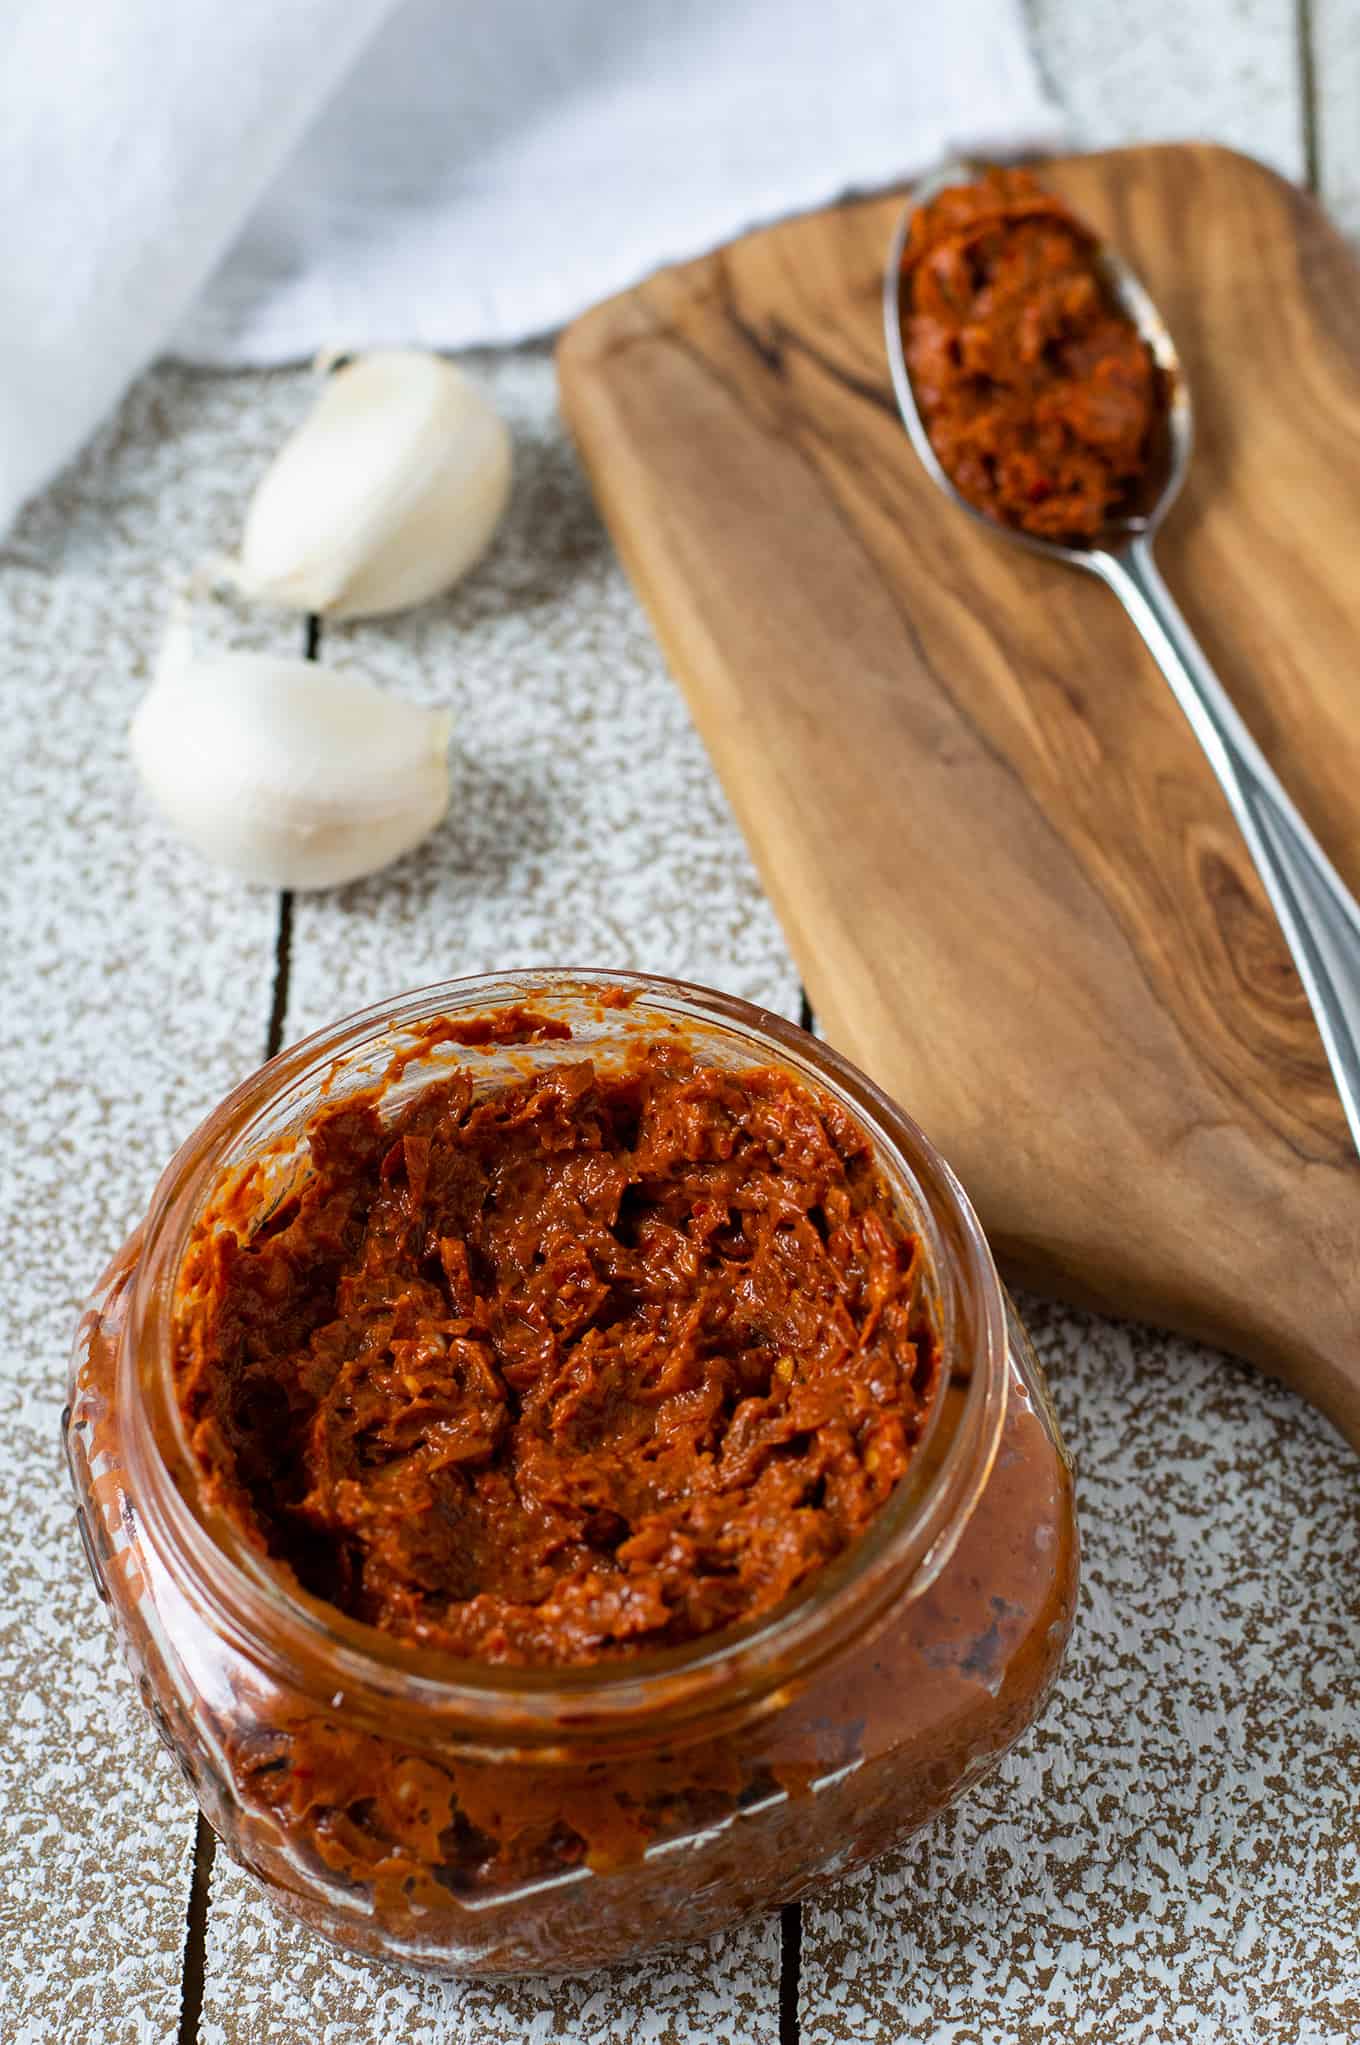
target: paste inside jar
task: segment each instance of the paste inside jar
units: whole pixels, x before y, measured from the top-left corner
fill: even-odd
[[[308,1171],[266,1219],[245,1214],[252,1183],[201,1222],[181,1276],[176,1393],[209,1497],[308,1591],[400,1640],[489,1662],[576,1665],[692,1639],[767,1611],[855,1541],[885,1504],[922,1439],[941,1376],[940,1346],[925,1295],[924,1253],[875,1168],[866,1136],[839,1104],[773,1067],[722,1069],[665,1040],[644,1043],[615,1066],[575,1056],[486,1089],[462,1066],[388,1113],[380,1088],[323,1105],[307,1124]]]
[[[1023,170],[993,171],[976,183],[947,188],[913,216],[903,259],[902,300],[905,359],[922,421],[941,464],[959,492],[986,517],[1058,541],[1094,537],[1113,518],[1138,508],[1146,478],[1156,459],[1166,402],[1157,365],[1134,323],[1115,302],[1097,264],[1097,243],[1076,217]]]

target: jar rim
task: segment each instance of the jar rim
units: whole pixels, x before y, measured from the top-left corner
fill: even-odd
[[[126,1365],[136,1376],[119,1387],[150,1425],[129,1428],[128,1449],[148,1530],[187,1568],[221,1628],[254,1660],[285,1666],[294,1682],[305,1668],[323,1693],[373,1692],[524,1740],[590,1724],[653,1718],[661,1701],[679,1717],[696,1716],[739,1693],[761,1695],[823,1660],[910,1584],[913,1593],[929,1584],[950,1554],[991,1469],[1006,1408],[1008,1338],[1004,1296],[982,1228],[956,1176],[910,1117],[855,1065],[795,1023],[731,994],[667,977],[594,968],[542,967],[439,981],[353,1013],[286,1048],[239,1083],[187,1139],[165,1170],[153,1196],[131,1292]],[[923,1473],[921,1448],[867,1530],[771,1610],[728,1628],[643,1654],[574,1666],[495,1664],[434,1653],[382,1633],[286,1581],[225,1512],[206,1501],[173,1381],[175,1287],[191,1235],[242,1137],[289,1093],[338,1072],[346,1059],[383,1044],[399,1052],[401,1031],[418,1031],[438,1017],[531,1003],[538,1009],[588,1002],[595,1017],[606,989],[632,997],[621,1017],[671,1017],[722,1031],[759,1063],[778,1063],[839,1101],[872,1140],[876,1163],[911,1208],[911,1224],[923,1243],[945,1366],[928,1425],[938,1434],[953,1374],[966,1388],[951,1431]]]

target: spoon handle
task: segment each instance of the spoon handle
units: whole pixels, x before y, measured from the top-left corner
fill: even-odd
[[[1121,600],[1162,671],[1211,764],[1233,812],[1283,930],[1314,1013],[1354,1143],[1360,1152],[1360,907],[1318,843],[1245,726],[1161,578],[1146,535],[1116,553],[1101,553],[1091,563]]]

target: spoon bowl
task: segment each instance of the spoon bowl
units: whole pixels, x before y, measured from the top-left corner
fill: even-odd
[[[1110,296],[1136,328],[1158,367],[1163,396],[1163,433],[1141,508],[1109,522],[1096,537],[1064,543],[1040,537],[986,516],[959,491],[938,458],[919,410],[906,359],[901,304],[902,265],[913,217],[949,187],[977,182],[983,166],[960,161],[951,163],[917,184],[903,207],[893,235],[883,289],[884,326],[890,370],[899,411],[918,456],[938,488],[980,525],[1046,557],[1093,570],[1093,554],[1118,550],[1136,537],[1153,535],[1180,492],[1193,448],[1193,413],[1189,391],[1175,343],[1152,298],[1133,270],[1107,242],[1095,242],[1095,267]]]

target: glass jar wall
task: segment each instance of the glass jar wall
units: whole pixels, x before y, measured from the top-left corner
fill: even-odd
[[[145,1702],[225,1847],[284,1909],[352,1948],[447,1972],[506,1972],[589,1968],[704,1935],[860,1865],[907,1837],[992,1766],[1042,1707],[1071,1626],[1078,1561],[1070,1475],[1039,1373],[961,1189],[914,1125],[864,1077],[804,1032],[735,1000],[663,980],[541,971],[445,984],[352,1019],[279,1056],[232,1095],[171,1162],[145,1222],[107,1271],[83,1318],[73,1358],[67,1442],[85,1545]],[[192,1230],[224,1179],[247,1170],[262,1215],[306,1166],[302,1131],[317,1101],[367,1086],[410,1052],[393,1094],[405,1099],[450,1065],[430,1020],[484,1015],[526,1000],[571,1027],[570,1055],[606,1063],[658,1033],[678,1034],[705,1061],[779,1066],[847,1108],[870,1137],[878,1170],[926,1251],[945,1372],[928,1438],[867,1534],[772,1613],[645,1657],[560,1669],[454,1662],[381,1634],[291,1586],[204,1494],[176,1403],[172,1368],[174,1288]],[[479,1090],[567,1056],[561,1041],[487,1045],[475,1055]]]

